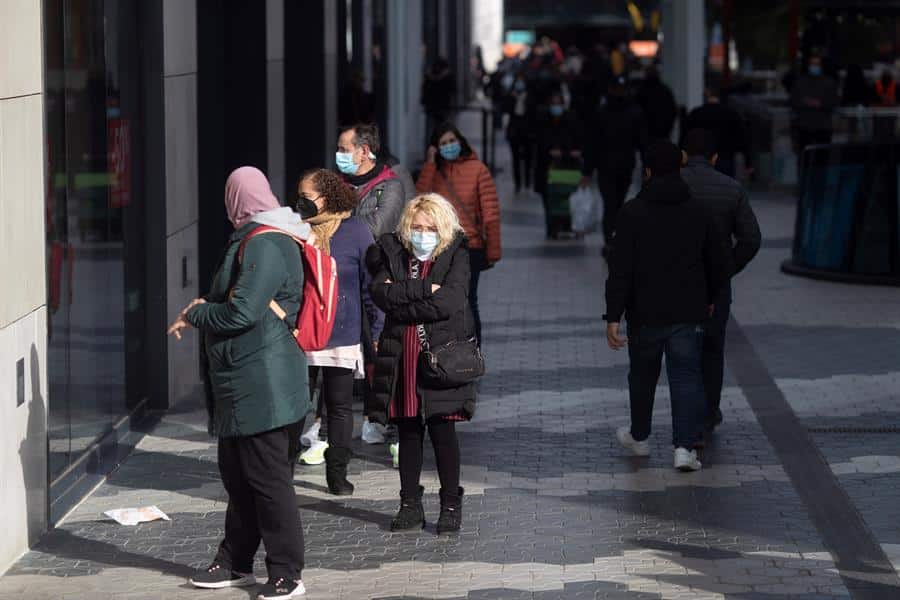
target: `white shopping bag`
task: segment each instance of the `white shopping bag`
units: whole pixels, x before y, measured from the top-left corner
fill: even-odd
[[[569,200],[572,230],[578,233],[583,233],[592,231],[596,228],[597,222],[597,215],[599,204],[600,196],[599,192],[595,186],[590,186],[580,187],[570,195]]]

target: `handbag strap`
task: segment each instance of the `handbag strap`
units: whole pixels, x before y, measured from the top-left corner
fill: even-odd
[[[430,351],[430,346],[424,324],[418,323],[416,325],[416,333],[421,349],[426,352]],[[416,280],[420,279],[422,262],[417,259],[413,259],[410,264],[409,271],[410,279]]]
[[[447,185],[450,196],[448,199],[457,211],[465,214],[466,218],[472,222],[480,239],[485,246],[487,241],[483,231],[480,220],[476,218],[464,203],[460,199],[450,179],[438,170],[437,172]]]
[[[431,351],[430,343],[428,337],[424,324],[418,323],[416,325],[416,332],[419,343],[422,350],[427,353]],[[409,272],[410,278],[416,280],[420,278],[422,262],[414,258],[411,262]],[[463,313],[463,327],[465,331],[466,321],[467,323],[466,312],[464,308]]]

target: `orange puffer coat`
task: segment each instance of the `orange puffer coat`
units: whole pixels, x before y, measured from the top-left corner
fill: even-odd
[[[456,207],[459,218],[472,249],[484,248],[487,262],[494,263],[501,259],[500,215],[499,202],[493,179],[488,167],[473,154],[453,161],[446,161],[442,170],[438,171],[435,162],[425,162],[416,183],[416,188],[419,193],[437,193],[449,200]]]

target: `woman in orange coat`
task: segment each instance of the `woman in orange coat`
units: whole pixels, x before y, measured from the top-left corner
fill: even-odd
[[[444,123],[433,132],[426,160],[416,183],[418,193],[436,193],[447,199],[454,207],[468,239],[471,270],[469,299],[474,317],[477,337],[481,342],[481,324],[477,294],[480,272],[494,266],[501,258],[500,217],[499,203],[493,178],[487,166],[479,160],[466,139],[452,123]]]

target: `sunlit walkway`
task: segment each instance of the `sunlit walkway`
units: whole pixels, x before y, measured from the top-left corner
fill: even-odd
[[[399,480],[385,446],[356,445],[351,480],[357,485],[354,497],[337,499],[325,493],[324,467],[297,467],[296,487],[306,533],[306,582],[310,598],[814,598],[849,597],[900,597],[897,579],[880,552],[900,550],[900,443],[896,433],[866,433],[900,423],[900,292],[895,289],[866,289],[788,278],[777,271],[789,249],[794,210],[789,197],[754,195],[766,239],[762,253],[736,285],[732,346],[724,401],[725,423],[703,455],[704,469],[695,475],[672,471],[668,393],[660,388],[650,459],[628,458],[614,443],[614,429],[627,422],[626,355],[607,350],[601,320],[605,271],[597,235],[585,242],[544,242],[539,199],[527,194],[513,199],[508,167],[498,179],[504,202],[504,260],[484,275],[482,292],[488,367],[475,422],[460,427],[463,462],[464,530],[457,538],[438,539],[432,526],[438,515],[437,474],[428,462],[425,476],[428,529],[417,534],[390,534],[387,524],[396,509]],[[118,471],[0,581],[1,598],[248,598],[248,591],[202,592],[188,588],[185,577],[211,559],[223,531],[225,500],[200,401],[173,409]],[[127,528],[103,519],[105,509],[150,504],[157,505],[173,519]],[[811,512],[807,502],[826,492]]]

